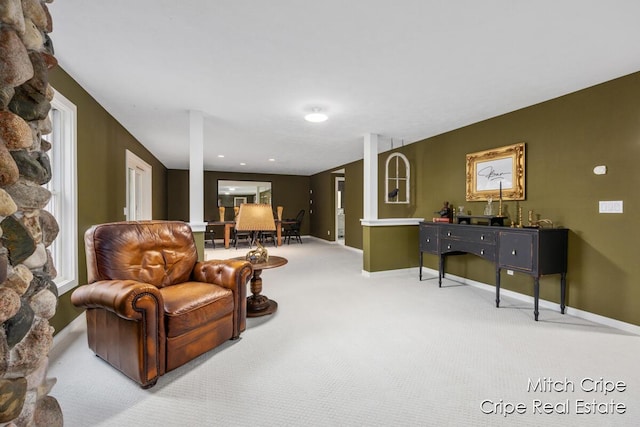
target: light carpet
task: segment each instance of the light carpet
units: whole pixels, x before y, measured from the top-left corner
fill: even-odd
[[[287,266],[263,271],[263,293],[279,303],[278,311],[272,316],[249,319],[241,340],[230,342],[161,377],[155,387],[145,390],[97,357],[87,348],[85,323],[80,318],[51,352],[49,375],[59,380],[51,393],[61,404],[66,426],[508,426],[640,426],[640,337],[548,309],[541,309],[539,322],[534,322],[531,304],[504,297],[498,310],[492,292],[446,280],[440,289],[435,278],[419,281],[416,269],[364,278],[361,252],[306,237],[303,242],[270,249],[270,254],[289,258]],[[207,258],[229,258],[245,254],[247,249],[207,250]],[[581,413],[594,401],[597,414]],[[615,391],[597,390],[599,384]]]

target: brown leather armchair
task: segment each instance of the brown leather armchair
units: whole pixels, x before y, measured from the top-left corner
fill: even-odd
[[[237,339],[246,327],[246,284],[252,273],[251,263],[245,261],[223,260],[197,261],[197,253],[191,229],[187,223],[176,221],[141,221],[111,223],[92,226],[85,234],[88,284],[75,289],[70,299],[74,305],[86,308],[86,313],[89,347],[100,357],[145,388],[154,386],[159,376],[178,367],[230,339]]]

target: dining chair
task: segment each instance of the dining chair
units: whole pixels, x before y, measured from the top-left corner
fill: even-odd
[[[233,231],[233,240],[234,248],[238,249],[238,243],[241,239],[242,240],[246,241],[250,249],[251,248],[252,248],[254,241],[254,233],[251,231],[241,231],[237,230],[234,226]]]
[[[215,235],[214,226],[212,225],[207,225],[205,229],[204,238],[204,243],[206,248],[207,242],[211,242],[214,250],[216,248],[215,243]]]
[[[291,236],[300,243],[302,243],[300,232],[301,224],[304,217],[305,212],[304,208],[298,212],[295,219],[291,220],[287,220],[293,222],[290,224],[285,224],[285,240],[289,245],[290,243]]]

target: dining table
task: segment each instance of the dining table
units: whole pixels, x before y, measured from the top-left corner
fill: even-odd
[[[235,221],[231,220],[227,221],[208,221],[207,224],[214,226],[224,226],[224,245],[225,249],[229,249],[230,245],[231,237],[231,231],[235,225]],[[283,226],[292,225],[296,224],[296,220],[275,220],[276,228],[277,245],[282,247],[282,232]]]

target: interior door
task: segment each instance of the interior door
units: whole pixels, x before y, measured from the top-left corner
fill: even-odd
[[[341,244],[345,244],[345,219],[344,204],[345,190],[344,192],[345,184],[345,177],[335,177],[335,204],[336,208],[335,217],[335,223],[336,227],[335,234],[335,241]]]
[[[130,221],[139,220],[147,220],[152,219],[152,167],[134,154],[127,150],[127,162],[126,169],[127,173],[126,186],[126,202],[125,213],[126,219]]]

